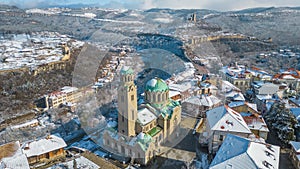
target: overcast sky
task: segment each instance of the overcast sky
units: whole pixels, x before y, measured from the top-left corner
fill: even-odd
[[[211,9],[223,11],[232,10],[236,10],[248,8],[259,7],[269,7],[273,6],[277,7],[282,6],[286,7],[287,6],[291,7],[300,6],[300,0],[0,0],[0,3],[15,5],[22,8],[46,7],[49,5],[66,5],[82,3],[83,4],[96,4],[101,5],[105,7],[120,8],[136,8],[140,9],[159,8],[164,8],[187,9]]]

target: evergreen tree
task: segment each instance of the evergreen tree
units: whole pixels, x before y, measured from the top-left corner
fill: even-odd
[[[279,139],[284,143],[287,144],[289,141],[294,140],[295,140],[295,132],[296,126],[298,123],[296,119],[289,109],[286,108],[284,103],[279,102],[277,103],[273,103],[275,104],[271,107],[270,111],[265,114],[265,119],[269,125],[269,127],[275,130],[277,134]]]

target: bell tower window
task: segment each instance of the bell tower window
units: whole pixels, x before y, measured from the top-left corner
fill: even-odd
[[[135,111],[133,109],[132,111],[132,119],[134,119],[134,115]]]

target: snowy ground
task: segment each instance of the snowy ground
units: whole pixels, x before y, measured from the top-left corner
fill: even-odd
[[[27,34],[11,34],[3,36],[0,36],[0,70],[4,70],[15,69],[23,67],[28,67],[33,69],[37,66],[53,62],[60,61],[63,56],[62,48],[62,44],[66,44],[68,42],[72,39],[65,35],[61,35],[55,32],[39,32],[37,33],[32,33],[31,35]],[[83,45],[83,42],[78,41],[74,40],[69,47],[79,47]]]
[[[86,158],[82,156],[81,156],[78,158],[74,159],[74,160],[59,164],[53,166],[48,168],[49,169],[70,169],[74,168],[74,163],[77,167],[77,169],[98,169],[101,167],[97,165],[91,161]],[[76,162],[73,161],[75,160]]]

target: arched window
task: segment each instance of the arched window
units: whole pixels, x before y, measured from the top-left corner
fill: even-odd
[[[157,94],[152,94],[152,101],[155,102],[156,101],[156,97],[155,99],[156,95]]]
[[[146,100],[149,101],[150,100],[150,96],[149,92],[146,92]]]
[[[166,97],[164,92],[163,94],[162,92],[161,97],[162,95],[162,101],[163,101],[167,100],[164,98]]]
[[[157,100],[159,103],[161,100],[161,95],[163,95],[159,93],[157,97],[158,97]]]
[[[135,111],[133,110],[132,110],[132,118],[133,120],[135,118],[134,113],[135,115]]]

